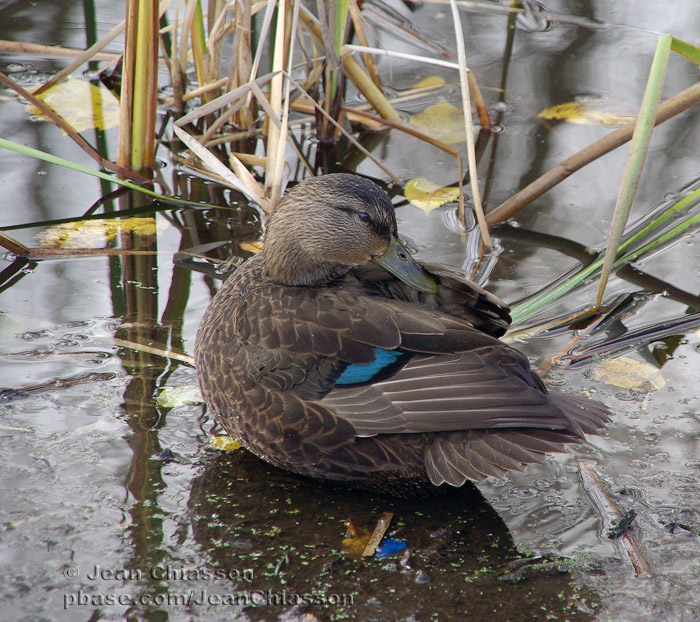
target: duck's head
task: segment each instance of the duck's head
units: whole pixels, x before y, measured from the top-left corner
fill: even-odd
[[[421,291],[434,293],[437,288],[436,282],[410,255],[398,238],[394,208],[387,194],[374,183],[358,176],[346,174],[332,174],[308,179],[299,183],[283,197],[268,221],[262,254],[266,277],[279,284],[294,286],[318,286],[325,285],[357,265],[375,263],[413,287]]]

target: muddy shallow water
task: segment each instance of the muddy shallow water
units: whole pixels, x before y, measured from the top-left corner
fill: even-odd
[[[243,244],[259,237],[259,217],[230,192],[177,170],[162,148],[163,176],[184,196],[222,207],[154,211],[155,232],[132,237],[133,247],[156,251],[146,255],[55,258],[22,266],[4,256],[0,304],[0,473],[0,600],[7,620],[286,620],[317,619],[398,620],[500,619],[699,620],[700,426],[700,337],[695,328],[628,350],[623,355],[657,367],[664,386],[628,389],[600,380],[601,361],[551,372],[547,379],[565,390],[591,393],[609,405],[616,415],[605,434],[525,472],[432,498],[405,501],[312,482],[279,472],[239,451],[221,452],[208,444],[219,430],[200,403],[163,406],[155,399],[166,389],[197,384],[192,366],[125,347],[124,342],[150,343],[191,354],[197,325],[220,280],[172,258],[179,251],[217,240],[232,240],[214,253],[248,255]],[[693,1],[647,2],[551,2],[549,10],[585,18],[573,23],[559,18],[541,32],[523,23],[516,30],[501,119],[502,131],[493,152],[487,203],[492,208],[554,164],[610,131],[606,126],[538,122],[536,113],[553,105],[595,96],[619,115],[636,113],[658,34],[667,32],[696,45],[700,16]],[[623,147],[576,174],[521,213],[512,227],[495,230],[496,250],[476,273],[488,288],[512,304],[576,266],[575,250],[562,254],[544,233],[595,248],[603,247],[626,153]],[[0,150],[0,228],[31,247],[48,225],[14,226],[81,216],[102,194],[98,180]],[[698,237],[691,234],[637,265],[652,279],[613,278],[607,294],[649,291],[638,306],[596,338],[700,311]],[[699,176],[700,115],[692,110],[657,129],[631,219],[636,220]],[[472,269],[478,257],[477,234],[460,232],[452,204],[427,213],[409,204],[398,208],[399,229],[419,257]],[[43,1],[0,4],[1,38],[84,47],[82,4]],[[579,459],[591,461],[621,508],[638,512],[634,531],[656,575],[639,580],[617,544],[607,538],[599,515],[579,482]],[[463,14],[471,65],[494,106],[506,33],[504,17],[472,12]],[[405,136],[391,133],[373,139],[375,152],[404,181],[421,174],[438,183],[454,183],[454,174],[439,154]],[[0,136],[72,159],[83,159],[77,147],[47,123],[31,120],[16,99],[0,98]],[[357,559],[347,530],[370,530],[387,510],[395,514],[387,536],[406,544],[408,553]],[[22,82],[57,71],[66,61],[1,54],[0,69]],[[453,46],[449,11],[440,5],[422,7],[410,18],[425,36]],[[536,364],[565,348],[572,334],[562,332],[540,336],[519,345]],[[697,81],[698,68],[680,57],[671,57],[664,99]],[[434,70],[396,63],[391,68],[394,88],[401,89]],[[122,20],[122,7],[98,1],[99,36]],[[595,298],[595,283],[566,298],[551,313],[577,310]],[[384,47],[412,51],[407,44],[382,34]],[[100,137],[113,157],[117,138],[112,129]],[[371,163],[363,161],[357,171],[386,181]],[[458,87],[449,87],[439,95],[459,106]],[[411,114],[432,101],[406,107]]]

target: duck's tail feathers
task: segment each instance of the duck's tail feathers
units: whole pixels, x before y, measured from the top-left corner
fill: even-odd
[[[600,430],[604,428],[606,423],[610,421],[611,414],[608,408],[600,402],[581,396],[549,390],[549,396],[552,402],[561,409],[572,422],[577,427],[584,433],[591,434],[597,434]]]
[[[452,433],[436,438],[427,449],[425,456],[426,472],[434,485],[446,483],[452,486],[461,486],[468,480],[479,482],[489,476],[501,477],[509,471],[522,471],[527,464],[544,462],[545,455],[552,452],[564,452],[567,444],[583,442],[586,433],[597,434],[610,419],[610,411],[602,403],[583,397],[550,391],[550,400],[563,411],[570,423],[569,428],[559,430],[540,428],[473,430]]]
[[[479,482],[490,476],[502,477],[509,471],[521,471],[529,464],[544,462],[546,454],[553,452],[563,452],[567,444],[581,442],[581,438],[571,430],[523,429],[501,430],[473,430],[435,439],[426,452],[425,463],[427,473],[434,486],[446,483],[457,488],[469,480]]]

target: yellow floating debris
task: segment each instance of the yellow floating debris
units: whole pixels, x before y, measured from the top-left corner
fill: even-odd
[[[627,357],[606,360],[598,367],[593,370],[593,375],[595,379],[617,387],[628,389],[644,389],[648,391],[657,390],[665,386],[666,382],[659,369],[647,363]]]
[[[251,242],[243,242],[239,244],[241,250],[253,253],[257,253],[261,251],[263,246],[262,240]]]
[[[415,178],[408,181],[405,187],[404,195],[411,204],[421,208],[427,213],[440,206],[446,203],[458,200],[459,196],[459,189],[456,187],[443,187],[436,184],[425,178]]]
[[[168,226],[166,221],[161,221],[156,224],[156,219],[152,217],[134,217],[121,220],[116,219],[110,220],[99,219],[78,221],[70,223],[63,223],[50,227],[37,235],[42,247],[83,248],[102,248],[110,241],[114,240],[119,233],[130,232],[136,235],[153,235]]]
[[[241,447],[240,443],[231,437],[226,435],[219,435],[217,436],[213,436],[209,438],[209,445],[212,447],[222,451],[235,451]]]
[[[561,120],[576,124],[620,125],[630,121],[634,117],[618,115],[608,111],[601,110],[595,105],[578,102],[570,102],[557,105],[544,110],[538,114],[538,117],[550,120]]]

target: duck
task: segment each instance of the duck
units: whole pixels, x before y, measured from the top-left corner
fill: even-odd
[[[525,469],[528,464],[543,463],[548,453],[565,451],[568,444],[584,442],[586,434],[598,434],[610,419],[610,412],[601,402],[547,388],[523,354],[500,340],[511,323],[508,305],[453,268],[437,263],[415,261],[399,238],[394,207],[387,193],[373,182],[359,175],[336,173],[303,179],[285,194],[268,220],[261,251],[244,262],[225,280],[205,311],[195,339],[195,365],[204,401],[224,430],[250,452],[277,467],[309,477],[343,483],[400,496],[443,490]]]

